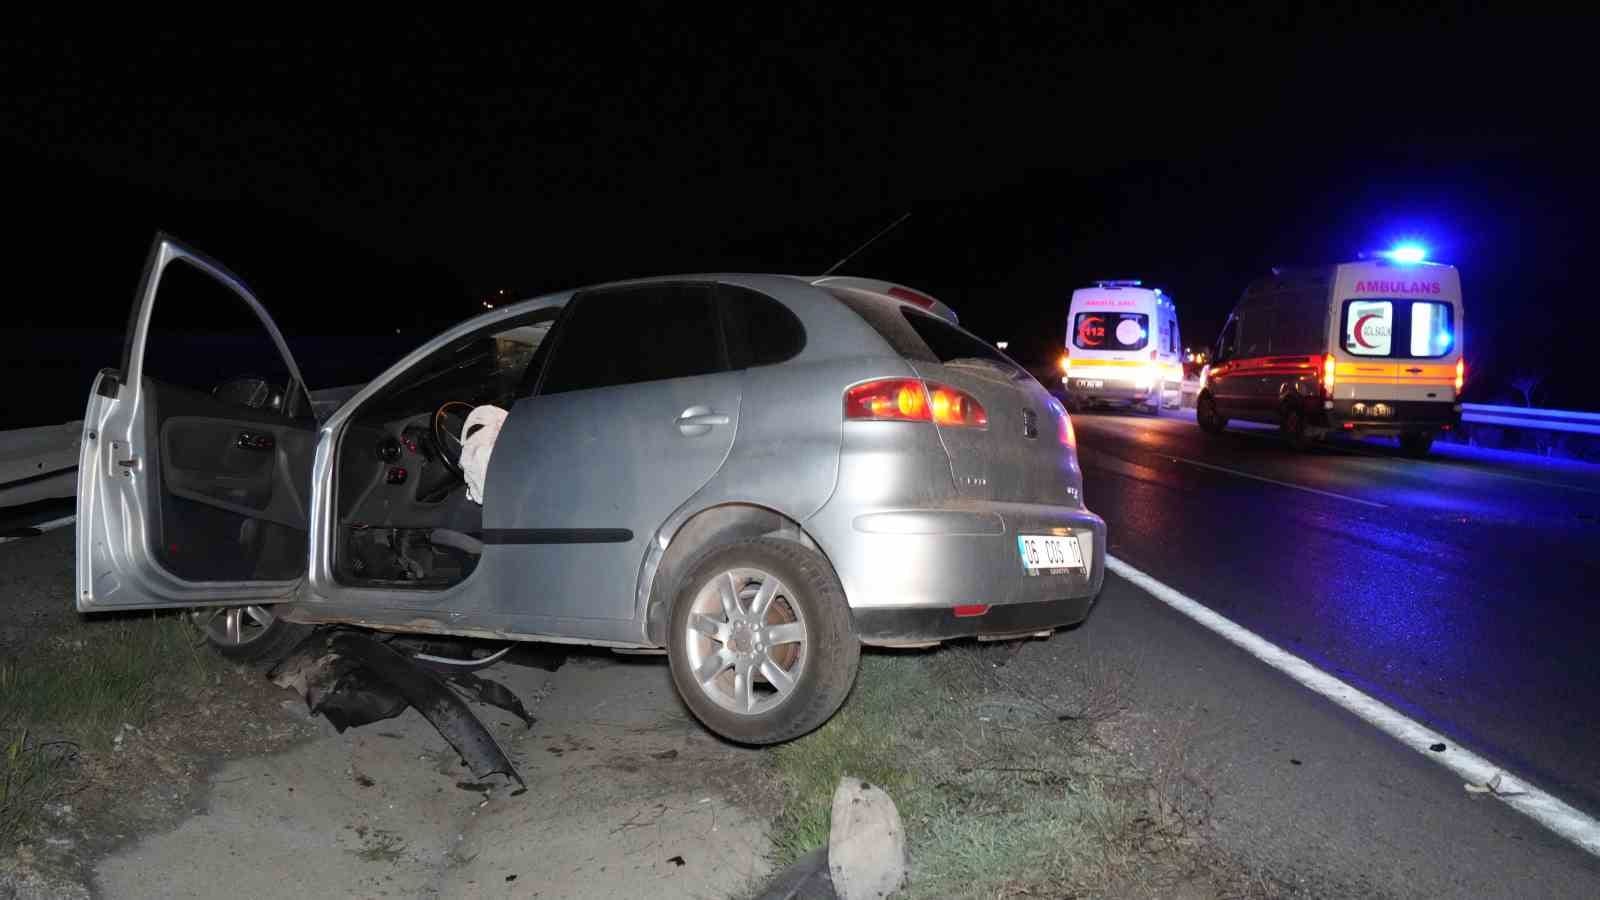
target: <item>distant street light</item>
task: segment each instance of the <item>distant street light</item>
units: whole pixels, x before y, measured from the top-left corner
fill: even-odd
[[[1008,345],[1008,341],[1000,341],[996,343],[996,347],[1001,350],[1007,349]]]

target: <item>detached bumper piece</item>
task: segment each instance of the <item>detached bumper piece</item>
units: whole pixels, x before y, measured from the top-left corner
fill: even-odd
[[[329,627],[315,631],[267,674],[275,684],[301,692],[311,713],[323,715],[339,732],[399,715],[408,706],[416,708],[455,749],[479,781],[498,773],[518,783],[520,794],[527,786],[499,744],[442,676],[390,646],[359,631]],[[476,697],[515,713],[531,726],[532,720],[517,697],[503,686],[466,672],[448,676]]]

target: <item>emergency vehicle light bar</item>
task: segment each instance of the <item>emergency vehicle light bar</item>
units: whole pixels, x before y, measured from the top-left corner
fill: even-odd
[[[1124,287],[1138,287],[1142,285],[1142,280],[1136,279],[1126,279],[1122,280],[1100,280],[1095,282],[1097,287],[1113,289]]]

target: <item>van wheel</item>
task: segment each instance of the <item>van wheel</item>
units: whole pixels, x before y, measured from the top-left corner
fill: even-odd
[[[769,538],[757,538],[709,550],[688,569],[675,598],[668,634],[668,653],[673,682],[688,707],[708,729],[732,741],[749,744],[772,744],[796,738],[820,726],[835,713],[847,696],[856,677],[861,649],[843,590],[826,559],[797,543]]]
[[[1306,434],[1306,425],[1303,412],[1297,405],[1290,405],[1285,408],[1280,426],[1290,445],[1294,450],[1303,452],[1310,449],[1312,442]]]
[[[1409,457],[1418,458],[1426,457],[1429,453],[1435,436],[1428,433],[1405,433],[1400,436],[1399,442],[1402,452]]]
[[[1221,434],[1227,426],[1228,420],[1219,414],[1213,396],[1208,393],[1204,393],[1199,396],[1196,406],[1196,421],[1200,428],[1208,434]]]

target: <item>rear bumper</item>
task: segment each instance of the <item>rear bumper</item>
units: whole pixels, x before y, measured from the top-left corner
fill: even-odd
[[[1144,402],[1156,394],[1160,388],[1154,385],[1142,386],[1133,379],[1097,376],[1091,377],[1069,376],[1063,386],[1064,393],[1071,399],[1084,402]]]
[[[1103,583],[1106,539],[1105,522],[1087,509],[1020,503],[977,503],[952,509],[886,510],[855,515],[848,536],[826,548],[847,594],[861,640],[872,645],[903,645],[972,636],[1024,634],[1077,623],[1086,617]],[[1018,545],[1018,535],[1075,535],[1087,567],[1048,574],[1027,574]],[[954,606],[989,606],[981,616],[956,617]]]
[[[931,643],[960,638],[1022,636],[1080,623],[1087,617],[1096,595],[1058,599],[993,607],[981,616],[957,617],[951,608],[871,609],[857,610],[854,617],[858,634],[864,643],[882,646],[903,646]]]
[[[1334,400],[1332,409],[1324,409],[1324,423],[1330,431],[1369,434],[1431,433],[1457,428],[1461,420],[1460,404],[1452,401],[1338,400]],[[1373,408],[1380,404],[1389,409],[1388,415],[1376,415]]]

